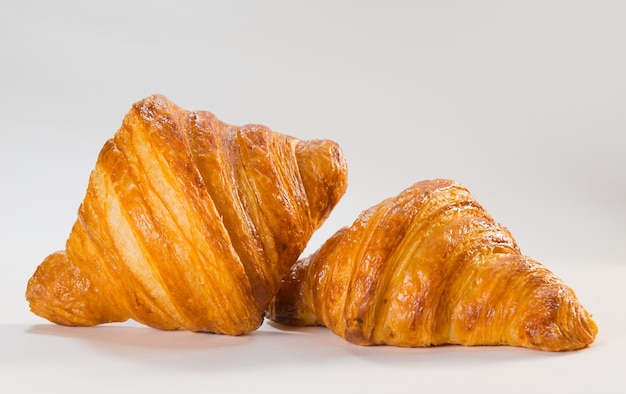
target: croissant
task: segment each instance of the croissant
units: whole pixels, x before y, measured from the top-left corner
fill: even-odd
[[[134,104],[114,136],[104,144],[90,177],[86,192],[64,250],[49,255],[38,267],[28,282],[26,296],[33,313],[61,325],[88,326],[132,319],[149,326],[168,330],[179,329],[235,335],[248,333],[261,325],[268,304],[278,289],[282,277],[297,260],[313,233],[323,222],[345,192],[347,184],[347,166],[340,146],[329,140],[302,141],[259,125],[233,126],[218,120],[213,114],[203,111],[188,112],[160,95],[154,95]]]
[[[340,229],[315,252],[294,265],[265,314],[275,322],[293,326],[324,325],[349,342],[360,345],[393,345],[401,347],[423,347],[447,344],[471,345],[510,345],[551,351],[572,350],[585,347],[592,343],[597,333],[597,326],[571,289],[539,262],[521,254],[518,246],[508,230],[497,223],[472,197],[467,189],[450,180],[437,179],[419,182],[400,193],[363,212],[351,226]]]

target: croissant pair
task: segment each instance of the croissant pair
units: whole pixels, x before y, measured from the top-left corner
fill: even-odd
[[[157,329],[178,329],[234,335],[249,333],[261,325],[265,317],[288,326],[324,325],[348,341],[360,345],[430,346],[444,344],[479,345],[511,345],[553,351],[582,349],[594,341],[598,328],[573,291],[541,264],[522,254],[508,230],[496,223],[462,186],[447,180],[423,181],[363,212],[351,226],[341,229],[309,257],[298,259],[315,231],[321,226],[347,189],[347,165],[339,145],[329,140],[302,141],[259,125],[233,126],[222,122],[209,112],[185,110],[156,94],[133,105],[116,134],[102,148],[64,250],[48,255],[28,282],[26,296],[34,313],[60,325],[88,326],[132,319]]]

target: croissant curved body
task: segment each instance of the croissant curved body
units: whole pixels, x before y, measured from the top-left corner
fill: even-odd
[[[346,190],[347,166],[338,144],[327,140],[302,141],[258,125],[230,126],[206,111],[188,112],[160,95],[153,95],[133,105],[116,134],[103,146],[89,180],[87,190],[64,250],[50,255],[40,265],[28,283],[26,296],[34,313],[58,324],[87,326],[130,319],[161,329],[184,329],[238,335],[252,331],[262,324],[264,310],[278,289],[282,277],[295,262],[315,230],[320,226]]]
[[[324,325],[348,341],[360,345],[392,345],[404,347],[417,347],[447,344],[474,345],[509,345],[554,351],[580,349],[592,343],[597,333],[597,327],[572,290],[543,265],[522,254],[508,230],[497,223],[472,197],[467,189],[448,179],[419,182],[399,194],[363,212],[351,226],[341,229],[316,252],[298,262],[284,279],[282,287],[268,308],[267,317],[277,322],[289,325]]]

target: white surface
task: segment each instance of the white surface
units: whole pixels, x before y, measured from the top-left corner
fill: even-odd
[[[61,388],[68,392],[144,389],[154,392],[233,390],[327,392],[336,382],[342,390],[369,392],[451,392],[460,390],[505,392],[625,392],[626,385],[620,376],[626,351],[625,272],[626,232],[626,142],[626,72],[626,5],[619,1],[496,1],[222,2],[158,1],[58,2],[4,0],[0,14],[0,241],[2,249],[0,284],[0,393]],[[548,265],[572,287],[597,320],[601,332],[591,349],[557,355],[513,348],[476,348],[446,347],[434,349],[359,348],[341,341],[322,328],[287,331],[268,325],[242,338],[160,332],[130,323],[81,330],[57,327],[31,314],[23,297],[27,280],[44,256],[64,246],[100,147],[114,133],[132,102],[159,92],[187,109],[207,109],[231,124],[259,123],[300,138],[331,138],[342,145],[350,167],[349,190],[310,244],[307,253],[366,208],[424,178],[448,177],[465,184],[493,216],[510,229],[525,253]]]

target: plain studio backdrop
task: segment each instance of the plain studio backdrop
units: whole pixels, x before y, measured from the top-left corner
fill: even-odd
[[[18,337],[1,361],[7,366],[19,352],[26,352],[5,382],[24,378],[34,350],[26,351],[35,336],[44,348],[65,339],[72,353],[71,330],[55,336],[24,334],[30,326],[49,327],[47,322],[30,314],[24,295],[27,280],[47,254],[63,248],[101,146],[114,134],[132,103],[158,92],[188,110],[207,110],[230,124],[258,123],[301,139],[328,138],[341,144],[349,165],[348,191],[308,246],[307,255],[342,226],[349,225],[363,210],[423,179],[451,178],[468,187],[478,201],[514,235],[523,252],[552,268],[577,291],[585,303],[600,309],[610,297],[619,308],[611,323],[600,327],[606,343],[624,341],[623,294],[609,292],[619,279],[601,270],[624,268],[626,208],[626,3],[619,1],[406,1],[23,1],[1,0],[0,11],[0,238],[2,252],[0,282],[0,322],[15,328],[11,332]],[[94,355],[100,364],[109,366],[121,362],[111,353]],[[445,369],[445,354],[434,352],[441,366]],[[89,350],[75,350],[83,357],[90,357]],[[133,339],[117,339],[118,348]],[[471,366],[471,354],[461,353]],[[314,367],[324,368],[322,358]],[[593,354],[594,347],[580,354]]]

